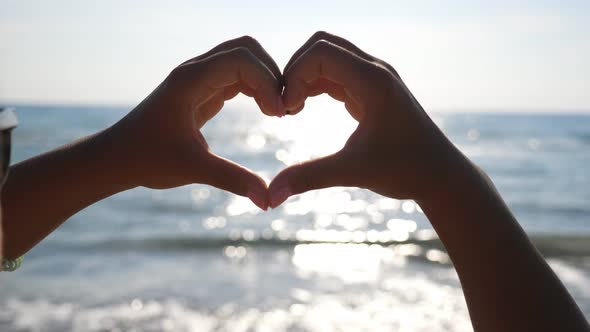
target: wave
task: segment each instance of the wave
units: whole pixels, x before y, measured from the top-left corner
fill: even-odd
[[[571,216],[577,216],[585,218],[590,216],[590,207],[583,205],[561,205],[549,203],[536,202],[532,202],[518,202],[510,204],[511,208],[517,211],[525,212],[529,213],[550,214],[550,213],[557,214],[561,214]]]
[[[387,290],[372,292],[373,296],[363,296],[364,293],[351,293],[325,295],[314,293],[307,300],[294,303],[289,297],[282,301],[274,300],[271,306],[261,304],[245,307],[231,303],[212,309],[206,308],[206,304],[174,298],[158,299],[133,299],[129,301],[118,300],[96,306],[65,302],[58,302],[43,298],[31,299],[0,299],[0,329],[5,332],[39,331],[56,332],[137,331],[198,331],[207,332],[230,331],[320,331],[332,330],[345,331],[362,330],[366,331],[395,330],[402,325],[416,331],[470,331],[471,327],[463,300],[458,288],[438,287],[420,280],[394,292]],[[416,312],[428,312],[429,321],[403,319]],[[362,306],[337,305],[348,301],[352,294]],[[407,304],[406,296],[430,299]],[[317,323],[321,316],[321,324]]]
[[[358,244],[388,246],[411,245],[418,248],[420,252],[426,252],[431,249],[446,252],[443,243],[431,232],[427,232],[432,235],[423,234],[402,241],[388,240],[371,241],[366,239],[353,239],[353,235],[347,239],[332,240],[322,239],[303,239],[295,237],[281,238],[275,236],[263,238],[258,236],[253,238],[235,237],[231,238],[225,237],[153,237],[142,239],[135,239],[123,238],[74,244],[76,250],[90,250],[164,252],[214,250],[230,246],[245,246],[255,248],[288,248],[300,245],[319,244]],[[548,258],[553,257],[559,258],[576,257],[590,257],[590,235],[571,235],[538,234],[530,236],[530,239],[543,256]],[[71,248],[72,244],[61,243],[61,246]]]

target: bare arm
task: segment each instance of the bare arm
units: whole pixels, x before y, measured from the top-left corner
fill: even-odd
[[[269,186],[271,207],[276,207],[290,196],[311,190],[334,186],[353,186],[367,188],[386,196],[401,199],[415,199],[424,210],[446,248],[458,272],[475,331],[585,331],[590,329],[585,318],[563,285],[531,243],[485,174],[460,153],[431,120],[391,66],[367,54],[345,39],[319,31],[292,58],[284,72],[286,87],[283,95],[285,106],[294,113],[300,111],[307,97],[325,93],[345,103],[346,110],[360,123],[341,151],[320,159],[289,167],[279,174]]]
[[[71,216],[86,207],[104,198],[136,186],[124,164],[124,159],[117,155],[117,142],[112,127],[102,132],[12,166],[9,177],[4,187],[2,201],[4,213],[3,227],[5,235],[5,257],[15,258],[22,255],[40,241]]]
[[[134,187],[169,188],[192,183],[208,184],[249,198],[262,209],[267,209],[267,187],[265,181],[247,169],[213,154],[200,132],[201,127],[220,111],[224,102],[241,92],[255,98],[263,112],[268,115],[282,115],[280,71],[274,62],[256,41],[249,37],[243,37],[220,44],[209,52],[188,61],[176,68],[154,92],[117,124],[97,134],[25,161],[13,166],[3,192],[4,220],[4,255],[10,259],[21,256],[76,212],[106,197]]]
[[[496,190],[492,182],[485,174],[466,159],[458,156],[458,164],[444,185],[449,190],[428,195],[418,201],[446,248],[457,270],[468,306],[473,326],[476,331],[585,331],[589,329],[587,322],[578,307],[561,282],[528,238]]]

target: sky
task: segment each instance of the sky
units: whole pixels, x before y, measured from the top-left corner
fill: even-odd
[[[0,0],[0,103],[135,105],[151,92],[175,66],[210,49],[223,41],[243,35],[250,35],[259,40],[282,69],[293,53],[317,30],[324,30],[345,37],[366,51],[386,61],[396,68],[405,82],[425,108],[431,110],[590,111],[590,0],[558,1],[535,0],[527,1],[441,1],[437,0],[395,1],[316,1],[190,1],[112,0],[90,1]]]

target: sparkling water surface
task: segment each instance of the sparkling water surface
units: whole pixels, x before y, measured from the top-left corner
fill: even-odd
[[[0,274],[0,331],[360,331],[471,331],[469,318],[456,273],[419,206],[412,201],[399,201],[354,188],[331,188],[293,197],[276,210],[261,212],[249,200],[201,184],[160,191],[139,188],[115,195],[76,214],[28,254],[19,272]],[[433,118],[457,146],[488,172],[520,222],[575,297],[586,315],[590,317],[590,167],[590,116],[555,114],[433,113]],[[254,170],[269,180],[285,166],[339,150],[356,125],[342,110],[315,106],[294,117],[283,119],[267,118],[246,107],[227,106],[203,131],[214,151]],[[126,114],[130,108],[18,106],[20,124],[13,137],[13,160],[20,161],[111,125]],[[56,195],[47,200],[61,199]]]

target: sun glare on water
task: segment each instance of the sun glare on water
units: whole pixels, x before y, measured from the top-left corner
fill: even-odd
[[[274,118],[266,118],[263,129],[268,135],[284,142],[287,147],[278,150],[274,156],[286,165],[290,165],[316,157],[328,155],[341,149],[358,124],[348,113],[342,104],[324,96],[320,96],[312,99],[308,99],[304,110],[299,114],[280,119]]]

